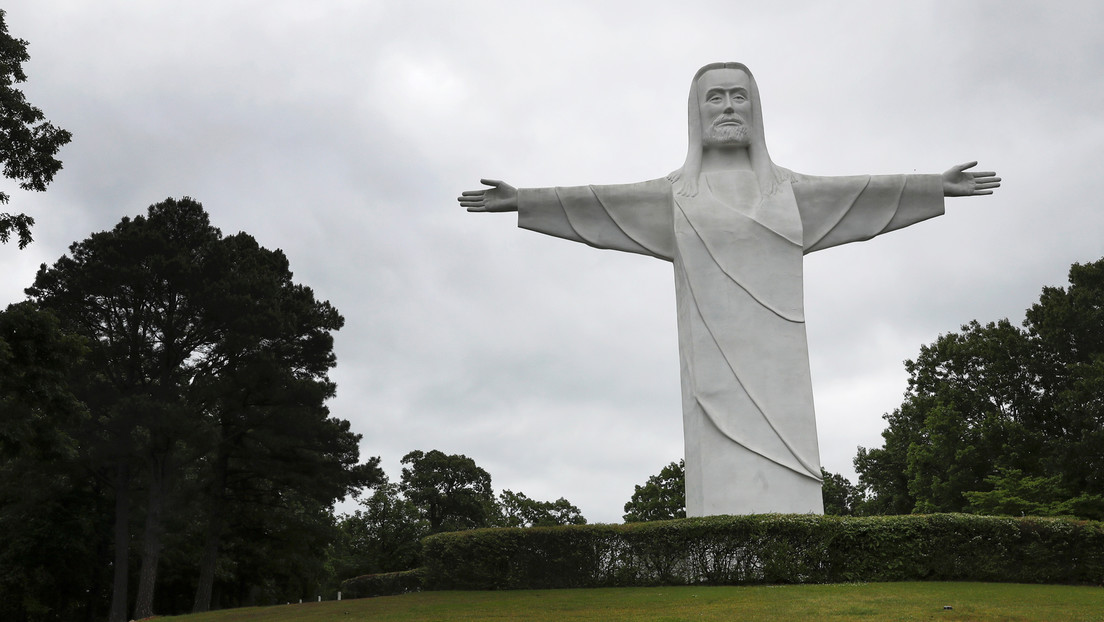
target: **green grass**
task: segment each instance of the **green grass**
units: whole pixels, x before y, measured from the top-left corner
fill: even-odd
[[[676,587],[478,592],[428,592],[399,596],[231,610],[170,618],[178,622],[338,622],[361,620],[392,622],[420,621],[523,620],[527,622],[596,621],[626,621],[657,622],[687,620],[872,621],[950,620],[993,621],[1104,621],[1104,588],[1049,585],[915,582],[899,583],[730,587]]]

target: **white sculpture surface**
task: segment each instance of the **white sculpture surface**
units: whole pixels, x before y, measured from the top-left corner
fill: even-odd
[[[820,465],[803,309],[802,257],[806,253],[873,237],[944,213],[943,197],[990,194],[1001,182],[994,172],[969,172],[976,162],[955,166],[942,175],[820,177],[798,174],[773,164],[766,149],[758,89],[750,71],[740,63],[716,63],[705,66],[694,76],[689,95],[689,150],[683,167],[664,178],[627,185],[518,189],[497,180],[481,180],[491,188],[464,192],[458,201],[471,212],[519,211],[518,226],[596,247],[648,255],[674,263],[684,422],[687,515],[823,512]]]

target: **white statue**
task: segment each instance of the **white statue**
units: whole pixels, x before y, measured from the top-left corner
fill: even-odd
[[[869,238],[943,214],[945,196],[990,195],[1001,180],[992,172],[969,172],[976,162],[956,166],[941,175],[820,177],[798,174],[773,164],[766,149],[759,92],[750,71],[740,63],[714,63],[701,68],[694,77],[689,94],[689,148],[683,167],[664,178],[627,185],[518,189],[497,180],[480,180],[491,188],[464,192],[458,201],[471,212],[519,211],[518,226],[596,247],[638,253],[674,262],[684,421],[687,516],[763,513],[822,513],[821,475],[803,308],[802,254]]]

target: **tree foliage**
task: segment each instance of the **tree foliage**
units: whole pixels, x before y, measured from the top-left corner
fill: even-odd
[[[360,502],[361,508],[341,521],[342,539],[337,545],[332,562],[335,576],[342,578],[407,570],[415,568],[420,564],[420,540],[430,533],[429,524],[422,517],[414,503],[402,497],[398,484],[385,482],[376,486],[373,494]]]
[[[1028,311],[1021,330],[1006,319],[984,325],[974,321],[924,347],[916,359],[905,362],[910,378],[903,405],[887,416],[883,448],[859,448],[855,463],[862,485],[870,494],[867,511],[886,513],[931,512],[978,512],[1008,514],[1070,515],[1104,519],[1104,305],[1104,260],[1070,267],[1068,288],[1048,287]]]
[[[42,111],[28,102],[22,91],[14,86],[28,79],[21,66],[29,60],[26,41],[12,37],[7,30],[4,11],[0,9],[0,159],[5,177],[19,182],[19,186],[25,190],[44,191],[62,165],[55,157],[60,148],[71,140],[71,134],[46,121]],[[0,243],[7,243],[13,233],[17,235],[20,249],[26,247],[32,240],[30,230],[35,220],[25,214],[0,213]],[[10,196],[0,191],[0,204],[8,203]]]
[[[417,507],[421,516],[429,525],[431,533],[462,530],[490,526],[494,515],[494,498],[490,475],[470,458],[461,454],[448,455],[438,450],[426,452],[415,450],[402,457],[403,468],[400,487],[406,498]]]
[[[88,412],[70,390],[69,379],[85,352],[83,340],[62,330],[57,318],[25,301],[0,312],[0,533],[4,533],[0,550],[0,619],[14,621],[83,619],[106,596],[105,579],[97,554],[106,541],[97,522],[100,490],[86,478],[80,460],[80,437],[75,433],[88,425]]]
[[[624,507],[625,514],[622,518],[627,522],[637,522],[663,520],[686,517],[685,502],[685,472],[684,459],[677,463],[673,462],[662,468],[658,474],[649,477],[645,484],[635,486],[634,492],[630,500]]]
[[[377,484],[372,495],[361,501],[359,510],[340,519],[342,538],[330,549],[330,561],[335,579],[347,581],[357,576],[358,593],[366,590],[365,585],[380,582],[390,586],[392,578],[374,577],[370,579],[363,576],[411,570],[421,565],[422,538],[433,533],[468,530],[483,527],[539,527],[587,524],[579,509],[562,497],[552,502],[533,499],[523,493],[503,490],[496,500],[492,490],[490,475],[470,458],[460,454],[446,454],[438,450],[425,451],[417,450],[404,455],[401,483],[396,485],[383,481]]]
[[[244,232],[224,238],[198,202],[170,199],[70,247],[70,253],[40,270],[28,294],[46,318],[56,318],[60,338],[80,343],[81,351],[48,406],[36,406],[33,377],[13,375],[17,407],[18,429],[35,427],[37,407],[57,430],[51,446],[63,454],[50,468],[69,468],[74,506],[68,511],[84,517],[93,533],[84,549],[97,571],[82,581],[98,599],[111,601],[106,616],[112,620],[148,617],[156,610],[170,612],[311,597],[326,579],[325,550],[338,531],[331,512],[334,501],[376,480],[378,458],[359,465],[358,435],[351,432],[348,422],[331,417],[325,403],[336,391],[327,374],[334,364],[332,333],[344,323],[338,311],[294,281],[283,252],[266,250]],[[79,405],[80,416],[61,418],[66,398]],[[9,341],[0,358],[19,352]],[[104,609],[102,602],[89,608],[93,617]],[[19,464],[8,459],[0,468],[15,468]]]
[[[848,516],[860,514],[864,497],[860,488],[841,475],[829,472],[821,467],[822,481],[822,494],[825,515]]]
[[[528,497],[523,493],[504,490],[498,495],[498,505],[500,509],[500,516],[497,521],[499,527],[525,527],[586,524],[586,520],[578,508],[562,497],[553,502],[536,500]]]
[[[218,338],[203,319],[204,302],[214,281],[205,272],[211,252],[221,236],[197,202],[169,200],[150,207],[147,217],[125,218],[112,230],[98,233],[70,247],[70,256],[64,256],[51,267],[42,266],[28,294],[40,305],[55,312],[68,329],[85,337],[90,345],[90,363],[78,393],[96,417],[98,431],[85,442],[100,477],[111,477],[117,503],[115,515],[115,582],[111,619],[125,619],[129,568],[128,534],[132,493],[140,484],[145,493],[144,523],[140,542],[141,562],[135,611],[138,618],[151,616],[162,545],[164,509],[182,458],[181,443],[195,438],[201,417],[189,406],[186,393],[206,353]]]

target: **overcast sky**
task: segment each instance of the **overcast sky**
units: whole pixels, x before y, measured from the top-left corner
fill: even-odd
[[[657,259],[599,250],[517,229],[514,214],[466,214],[454,198],[486,176],[524,187],[632,182],[656,178],[682,165],[686,147],[686,96],[692,74],[704,63],[726,60],[745,62],[758,78],[770,153],[777,164],[808,174],[933,173],[974,158],[1005,179],[995,196],[947,200],[947,215],[868,242],[816,252],[806,259],[805,301],[823,466],[852,478],[856,447],[881,445],[882,415],[898,406],[908,378],[901,363],[936,338],[971,320],[1021,319],[1044,285],[1064,285],[1069,265],[1104,256],[1104,116],[1104,4],[1097,2],[644,2],[203,1],[181,2],[10,0],[4,4],[9,32],[30,42],[25,94],[74,139],[60,154],[65,167],[45,194],[23,192],[4,179],[13,210],[37,219],[32,247],[0,246],[0,303],[20,301],[40,262],[55,262],[72,244],[168,197],[190,196],[202,202],[223,233],[250,232],[263,246],[285,250],[297,279],[342,311],[347,325],[336,336],[338,394],[330,409],[362,435],[361,456],[378,456],[396,481],[401,456],[414,448],[466,454],[491,473],[494,485],[546,500],[567,497],[593,522],[618,522],[635,485],[683,454],[672,267]]]

